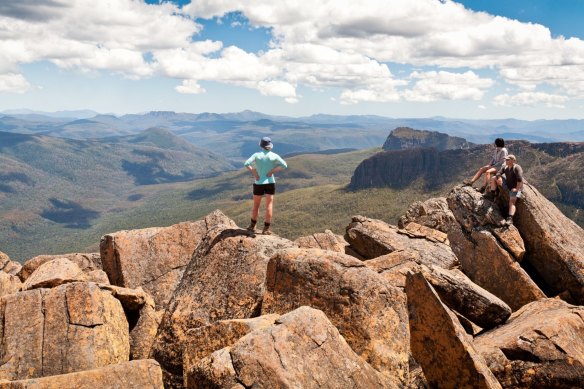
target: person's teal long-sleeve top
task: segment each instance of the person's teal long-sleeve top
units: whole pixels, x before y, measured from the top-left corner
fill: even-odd
[[[245,167],[251,166],[254,167],[258,174],[259,180],[255,180],[255,184],[266,184],[275,183],[275,179],[274,175],[268,178],[267,174],[273,169],[278,166],[285,168],[287,168],[286,162],[277,154],[273,152],[267,150],[263,150],[252,155],[244,164]]]

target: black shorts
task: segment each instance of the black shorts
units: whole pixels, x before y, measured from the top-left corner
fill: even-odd
[[[275,186],[274,182],[269,184],[253,184],[253,194],[256,196],[263,196],[264,194],[273,195],[275,194]]]

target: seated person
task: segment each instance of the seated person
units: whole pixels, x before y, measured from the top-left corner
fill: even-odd
[[[508,154],[503,138],[497,138],[494,143],[495,147],[495,150],[492,158],[488,165],[481,167],[477,172],[472,178],[471,180],[466,180],[462,183],[465,185],[472,186],[474,182],[478,180],[483,173],[485,174],[483,184],[478,190],[482,193],[486,188],[491,179],[491,175],[497,172],[498,169],[505,165],[505,158]]]
[[[517,199],[522,198],[523,180],[523,171],[520,165],[516,164],[516,157],[510,153],[505,159],[505,165],[497,172],[496,176],[491,179],[490,192],[484,196],[492,201],[495,197],[495,192],[498,186],[508,191],[509,197],[509,207],[508,216],[505,222],[509,225],[513,225],[513,217],[516,211],[516,205]]]

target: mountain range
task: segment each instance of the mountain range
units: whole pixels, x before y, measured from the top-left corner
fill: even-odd
[[[119,116],[99,114],[87,118],[89,112],[81,111],[78,118],[71,118],[69,112],[61,116],[39,112],[15,113],[8,111],[0,115],[0,131],[54,136],[75,139],[87,139],[117,136],[134,135],[152,127],[164,128],[196,145],[219,153],[230,158],[241,160],[256,148],[259,136],[272,136],[282,154],[345,148],[361,149],[375,147],[383,143],[389,131],[397,127],[407,127],[435,131],[462,138],[474,143],[489,143],[496,137],[527,140],[533,142],[584,141],[584,120],[547,120],[527,121],[512,119],[486,120],[468,120],[437,117],[431,118],[392,118],[372,115],[356,116],[327,115],[321,114],[304,117],[273,116],[251,111],[224,114],[210,113],[191,114],[168,111],[154,111],[141,114],[130,114]]]
[[[121,116],[103,115],[77,119],[39,117],[39,112],[0,116],[0,123],[9,130],[0,132],[0,248],[21,261],[37,253],[89,250],[96,237],[112,230],[171,224],[201,217],[218,207],[242,225],[248,220],[251,177],[240,168],[242,159],[256,151],[258,138],[267,134],[275,141],[275,151],[287,158],[290,168],[279,174],[276,232],[292,239],[327,227],[341,233],[347,213],[358,213],[394,222],[412,196],[422,199],[441,195],[454,184],[468,177],[490,157],[489,147],[459,137],[430,131],[431,127],[452,125],[453,133],[458,132],[465,123],[442,118],[424,119],[404,119],[393,133],[386,127],[399,120],[372,116],[348,116],[316,115],[304,118],[286,118],[247,111],[233,114],[182,114],[163,112]],[[527,171],[527,177],[567,215],[583,226],[583,190],[579,174],[583,165],[582,143],[536,143],[510,141],[510,145]],[[380,162],[373,181],[364,182],[362,170],[373,161]],[[385,148],[410,148],[413,144],[436,149],[380,151],[385,142]],[[426,123],[425,131],[408,132],[407,125],[411,122]],[[474,138],[485,138],[484,133],[468,124],[463,131],[481,133]],[[509,121],[515,131],[531,122]],[[570,122],[563,134],[572,133],[576,122]],[[97,130],[93,123],[109,129],[106,134]],[[68,138],[73,133],[78,139]]]

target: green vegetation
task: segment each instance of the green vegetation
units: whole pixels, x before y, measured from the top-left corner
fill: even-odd
[[[0,188],[0,249],[16,260],[24,260],[38,254],[98,250],[100,236],[120,230],[172,225],[181,221],[198,219],[218,208],[243,227],[248,223],[251,206],[252,177],[243,168],[211,177],[181,182],[170,182],[151,185],[139,185],[128,172],[121,169],[108,171],[95,158],[85,162],[81,156],[72,162],[52,156],[50,160],[55,166],[44,165],[31,168],[20,161],[0,155],[1,174],[5,177]],[[394,225],[412,202],[447,194],[453,185],[470,176],[491,154],[486,149],[475,155],[467,151],[454,151],[453,158],[442,161],[452,166],[441,171],[440,185],[427,185],[432,176],[423,175],[399,189],[385,188],[372,188],[350,191],[347,187],[356,168],[360,163],[381,150],[377,148],[337,154],[308,154],[287,158],[289,169],[277,175],[278,191],[275,201],[274,232],[289,239],[329,229],[342,235],[353,215],[359,214],[381,219]],[[514,150],[526,170],[528,179],[557,201],[552,190],[558,186],[554,183],[551,189],[546,188],[540,172],[555,159],[542,151],[534,150],[523,143],[515,143]],[[110,163],[119,159],[123,145],[119,144],[108,150],[91,149],[96,158],[105,159]],[[584,224],[581,207],[556,202],[561,210],[580,224]],[[82,220],[72,223],[67,219],[67,215],[83,215]],[[46,170],[59,170],[62,175],[52,174],[46,178]],[[578,160],[570,165],[570,171],[576,172]],[[67,162],[75,175],[64,168]],[[81,153],[79,149],[70,152]]]

